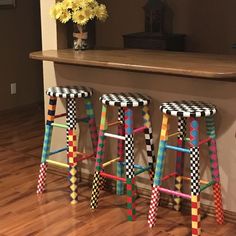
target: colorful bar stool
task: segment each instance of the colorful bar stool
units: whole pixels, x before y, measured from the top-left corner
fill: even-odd
[[[150,102],[150,98],[140,94],[126,93],[112,93],[110,94],[103,94],[100,98],[103,105],[102,110],[100,127],[98,145],[96,159],[96,164],[93,183],[91,201],[91,208],[93,209],[97,208],[100,189],[102,178],[109,178],[117,181],[117,194],[123,194],[123,184],[126,183],[127,196],[128,220],[135,220],[136,211],[135,206],[136,191],[135,178],[138,174],[148,171],[152,183],[154,176],[154,164],[155,159],[151,124],[148,105]],[[143,131],[145,135],[148,166],[142,166],[134,163],[134,134],[138,133]],[[107,162],[103,163],[104,156],[105,142],[106,137],[118,139],[118,156]],[[143,126],[138,128],[133,128],[133,109],[136,107],[142,107]],[[118,107],[118,121],[108,123],[107,118],[107,110],[108,106],[114,106]],[[104,170],[104,168],[114,162],[117,162],[117,175],[108,174]],[[118,134],[107,133],[108,128],[118,124]],[[126,170],[126,178],[123,177],[123,166]]]
[[[216,143],[216,136],[213,116],[216,112],[216,109],[214,105],[198,101],[182,101],[178,102],[168,102],[164,103],[160,106],[160,110],[164,113],[161,130],[159,147],[156,166],[155,176],[153,186],[150,206],[148,218],[148,223],[150,227],[154,226],[156,222],[157,213],[160,197],[160,191],[174,196],[175,208],[176,210],[180,210],[181,198],[183,198],[191,200],[192,216],[192,235],[201,235],[200,218],[200,193],[208,187],[213,185],[213,190],[215,209],[216,219],[217,223],[222,224],[224,221],[220,180]],[[206,143],[207,143],[209,148],[209,153],[212,181],[208,181],[200,180],[200,167],[199,146]],[[165,154],[166,150],[173,150],[177,151],[176,166],[176,171],[164,177],[163,178],[163,173]],[[168,135],[168,123],[170,116],[178,117],[178,133]],[[199,141],[199,127],[198,118],[205,117],[207,134],[207,138],[203,140]],[[191,178],[183,176],[183,161],[184,153],[190,154],[190,164]],[[168,179],[173,176],[175,179],[175,191],[174,191],[161,187],[161,182]],[[183,180],[191,182],[191,195],[187,194],[181,192]],[[172,146],[167,144],[168,138],[175,135],[178,135],[178,141],[177,146]],[[190,138],[186,138],[186,123],[188,117],[190,124]],[[189,142],[189,148],[185,148],[185,141]]]
[[[41,162],[37,188],[37,194],[41,194],[45,189],[46,179],[47,163],[53,164],[59,166],[67,167],[69,170],[70,190],[71,204],[77,203],[77,196],[78,198],[77,189],[77,165],[78,161],[80,161],[91,158],[95,158],[97,146],[97,141],[98,137],[93,108],[90,98],[93,93],[91,89],[86,87],[80,86],[82,87],[76,86],[71,87],[52,87],[47,90],[46,93],[49,97],[48,114],[45,129],[44,143],[43,146]],[[77,147],[76,126],[77,122],[84,122],[88,123],[90,131],[93,149],[93,153],[91,154],[82,153],[77,151]],[[51,140],[53,129],[53,127],[57,127],[66,129],[67,147],[56,150],[50,152]],[[76,99],[83,98],[85,103],[86,115],[85,117],[77,118],[76,115]],[[64,164],[59,162],[48,159],[51,155],[58,153],[63,151],[67,151],[67,158],[68,164]],[[55,115],[57,98],[66,98],[66,113]],[[66,116],[66,124],[60,124],[54,122],[55,118],[64,117]]]

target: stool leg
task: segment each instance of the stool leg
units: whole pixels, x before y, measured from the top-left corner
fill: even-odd
[[[182,188],[182,180],[184,164],[184,152],[177,152],[176,161],[176,172],[177,174],[175,180],[175,191],[180,192],[181,192]],[[177,146],[183,148],[184,148],[185,144],[186,130],[186,118],[182,117],[178,117],[178,132],[179,132],[177,140]],[[181,207],[181,198],[176,196],[174,198],[174,209],[177,211],[179,211]]]
[[[123,177],[124,171],[124,167],[122,163],[124,162],[124,140],[122,140],[118,139],[118,156],[120,157],[120,161],[117,162],[117,176],[119,177]],[[118,135],[123,136],[125,135],[124,124],[124,109],[120,107],[118,111],[118,121],[119,121],[122,123],[118,125]],[[119,181],[119,179],[116,183],[116,194],[119,195],[123,195],[124,193],[124,186],[123,181]]]
[[[217,153],[216,140],[215,126],[213,117],[206,117],[206,119],[207,135],[212,138],[211,139],[208,144],[209,148],[210,164],[211,168],[212,180],[216,181],[215,182],[213,186],[214,202],[215,206],[215,212],[216,220],[218,224],[223,224],[224,222],[224,216],[222,202],[221,186],[220,181],[220,177],[218,161]]]
[[[151,183],[153,183],[154,175],[154,169],[155,157],[153,140],[152,129],[150,117],[149,111],[149,107],[148,106],[144,106],[142,110],[143,120],[144,122],[144,126],[148,128],[144,130],[145,134],[145,137],[147,154],[148,162],[149,168],[150,166],[149,172]]]
[[[102,170],[102,163],[104,156],[105,136],[104,134],[107,128],[106,113],[107,115],[107,108],[104,104],[102,107],[101,121],[100,124],[100,129],[99,133],[97,149],[96,160],[94,177],[93,182],[91,198],[90,207],[93,209],[97,208],[98,200],[100,191],[101,183],[101,177],[100,173]]]
[[[198,121],[194,118],[190,118],[190,161],[191,181],[191,193],[192,223],[192,236],[197,236],[201,234],[200,217],[200,168],[199,147],[198,145],[199,141],[199,126]]]
[[[97,146],[98,140],[98,136],[96,123],[95,118],[93,107],[93,105],[90,99],[87,98],[85,101],[85,103],[86,113],[89,119],[89,123],[88,121],[92,143],[94,154],[95,157],[96,155]]]
[[[128,220],[131,221],[135,220],[136,216],[135,198],[136,194],[135,189],[135,184],[134,163],[134,147],[133,126],[133,112],[131,109],[127,108],[125,110],[125,157],[126,175],[127,199]]]
[[[165,152],[165,148],[168,137],[167,135],[168,131],[168,117],[165,113],[163,116],[161,131],[159,146],[157,159],[155,173],[154,181],[152,190],[151,199],[148,217],[148,221],[149,227],[153,227],[155,225],[156,221],[157,212],[159,204],[160,196],[160,192],[158,188],[161,184],[161,178],[162,180],[164,162]]]
[[[51,124],[54,122],[55,116],[56,107],[57,99],[56,97],[50,97],[49,101],[48,110],[48,114],[45,129],[44,141],[43,146],[42,153],[41,162],[38,180],[37,190],[37,194],[42,193],[45,189],[46,180],[47,162],[46,162],[48,158],[50,150],[53,127]]]
[[[77,162],[76,158],[77,154],[76,155],[77,150],[76,125],[76,102],[74,98],[68,98],[67,101],[67,116],[66,120],[68,128],[67,131],[67,143],[68,147],[67,156],[69,167],[69,172],[70,190],[71,204],[76,204],[78,201],[78,192],[77,194],[78,188],[78,177]]]

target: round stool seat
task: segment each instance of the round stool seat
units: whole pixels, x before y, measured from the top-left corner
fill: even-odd
[[[110,93],[108,94],[104,94],[100,97],[100,101],[104,104],[112,106],[127,107],[135,107],[147,105],[150,103],[150,98],[147,96],[137,93]]]
[[[213,105],[212,104],[200,101],[175,101],[171,102],[166,102],[161,104],[160,109],[163,113],[173,116],[182,117],[205,117],[214,115],[216,112],[216,107]]]
[[[46,94],[53,97],[70,98],[81,98],[81,97],[85,98],[87,97],[91,97],[93,93],[91,89],[87,87],[83,86],[69,86],[61,87],[63,86],[60,86],[56,87],[51,87],[47,89]]]

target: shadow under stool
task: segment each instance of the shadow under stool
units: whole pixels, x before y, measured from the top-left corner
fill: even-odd
[[[58,166],[67,167],[69,176],[70,186],[70,192],[71,204],[77,203],[77,199],[78,195],[77,191],[78,189],[78,175],[77,177],[78,171],[77,167],[78,162],[87,159],[94,158],[96,153],[98,136],[94,113],[92,103],[90,99],[93,93],[91,89],[87,87],[81,86],[68,86],[66,87],[52,87],[47,89],[46,93],[49,97],[48,112],[45,128],[44,142],[43,144],[42,155],[38,180],[37,190],[37,194],[40,194],[44,192],[46,183],[46,177],[47,167],[48,163],[54,165]],[[80,152],[77,151],[77,141],[76,126],[78,122],[83,122],[88,123],[90,132],[93,149],[93,153],[89,154]],[[58,150],[50,151],[52,135],[54,127],[65,129],[66,133],[65,137],[67,142],[67,146]],[[84,103],[86,112],[86,116],[78,118],[76,115],[76,99],[82,99]],[[67,150],[67,164],[62,163],[49,159],[49,156],[59,153]],[[66,100],[66,113],[55,115],[56,111],[57,101],[58,97]],[[66,117],[66,124],[55,123],[54,120],[61,117]]]
[[[138,174],[148,171],[149,173],[151,184],[154,176],[154,163],[155,159],[152,133],[152,129],[149,111],[150,98],[141,94],[133,93],[112,93],[108,94],[104,94],[99,98],[102,103],[102,109],[100,126],[95,169],[92,189],[91,202],[91,208],[93,209],[97,208],[100,189],[102,179],[105,178],[116,180],[116,191],[118,195],[123,194],[124,184],[126,184],[126,188],[128,216],[129,221],[135,220],[136,216],[135,200],[136,198],[136,188],[135,179]],[[134,163],[135,156],[134,155],[134,135],[140,132],[144,132],[145,136],[148,166],[139,165]],[[109,162],[104,163],[105,142],[107,137],[118,139],[118,153],[117,157],[108,161]],[[143,127],[134,128],[133,111],[136,108],[141,108],[142,113]],[[118,121],[109,123],[107,119],[108,107],[118,107]],[[105,172],[105,168],[109,165],[116,162],[117,164],[116,175]],[[115,125],[118,125],[118,130],[117,134],[108,133],[108,128]],[[126,173],[124,175],[124,168]]]
[[[223,224],[224,220],[222,204],[220,177],[216,144],[216,139],[215,126],[213,116],[216,112],[216,107],[211,104],[199,101],[175,101],[161,104],[160,109],[162,111],[163,115],[159,146],[154,181],[152,191],[151,200],[148,218],[148,223],[150,227],[153,227],[157,221],[158,207],[160,199],[160,191],[173,196],[174,196],[174,207],[176,210],[180,210],[181,198],[189,199],[191,201],[192,223],[192,235],[201,235],[200,218],[200,193],[207,188],[211,186],[213,187],[214,202],[215,208],[215,215],[217,223]],[[199,147],[206,142],[208,145],[210,162],[211,176],[211,181],[204,181],[200,179],[200,164]],[[175,172],[172,173],[163,177],[165,153],[168,150],[172,150],[177,151]],[[168,135],[168,123],[170,117],[178,117],[178,133]],[[199,140],[199,118],[205,118],[206,126],[207,138],[203,140]],[[190,171],[191,177],[183,176],[183,172],[184,155],[185,153],[190,155]],[[174,191],[161,186],[162,182],[172,177],[176,178],[175,179]],[[182,193],[183,180],[191,182],[191,194]],[[168,138],[175,135],[178,135],[177,146],[167,145]],[[186,138],[186,124],[189,120],[189,127],[190,137]],[[185,148],[185,143],[189,143],[189,148]]]

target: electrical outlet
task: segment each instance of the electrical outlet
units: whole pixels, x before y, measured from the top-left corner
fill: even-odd
[[[16,83],[12,83],[10,84],[11,88],[11,95],[17,94],[16,93]]]

